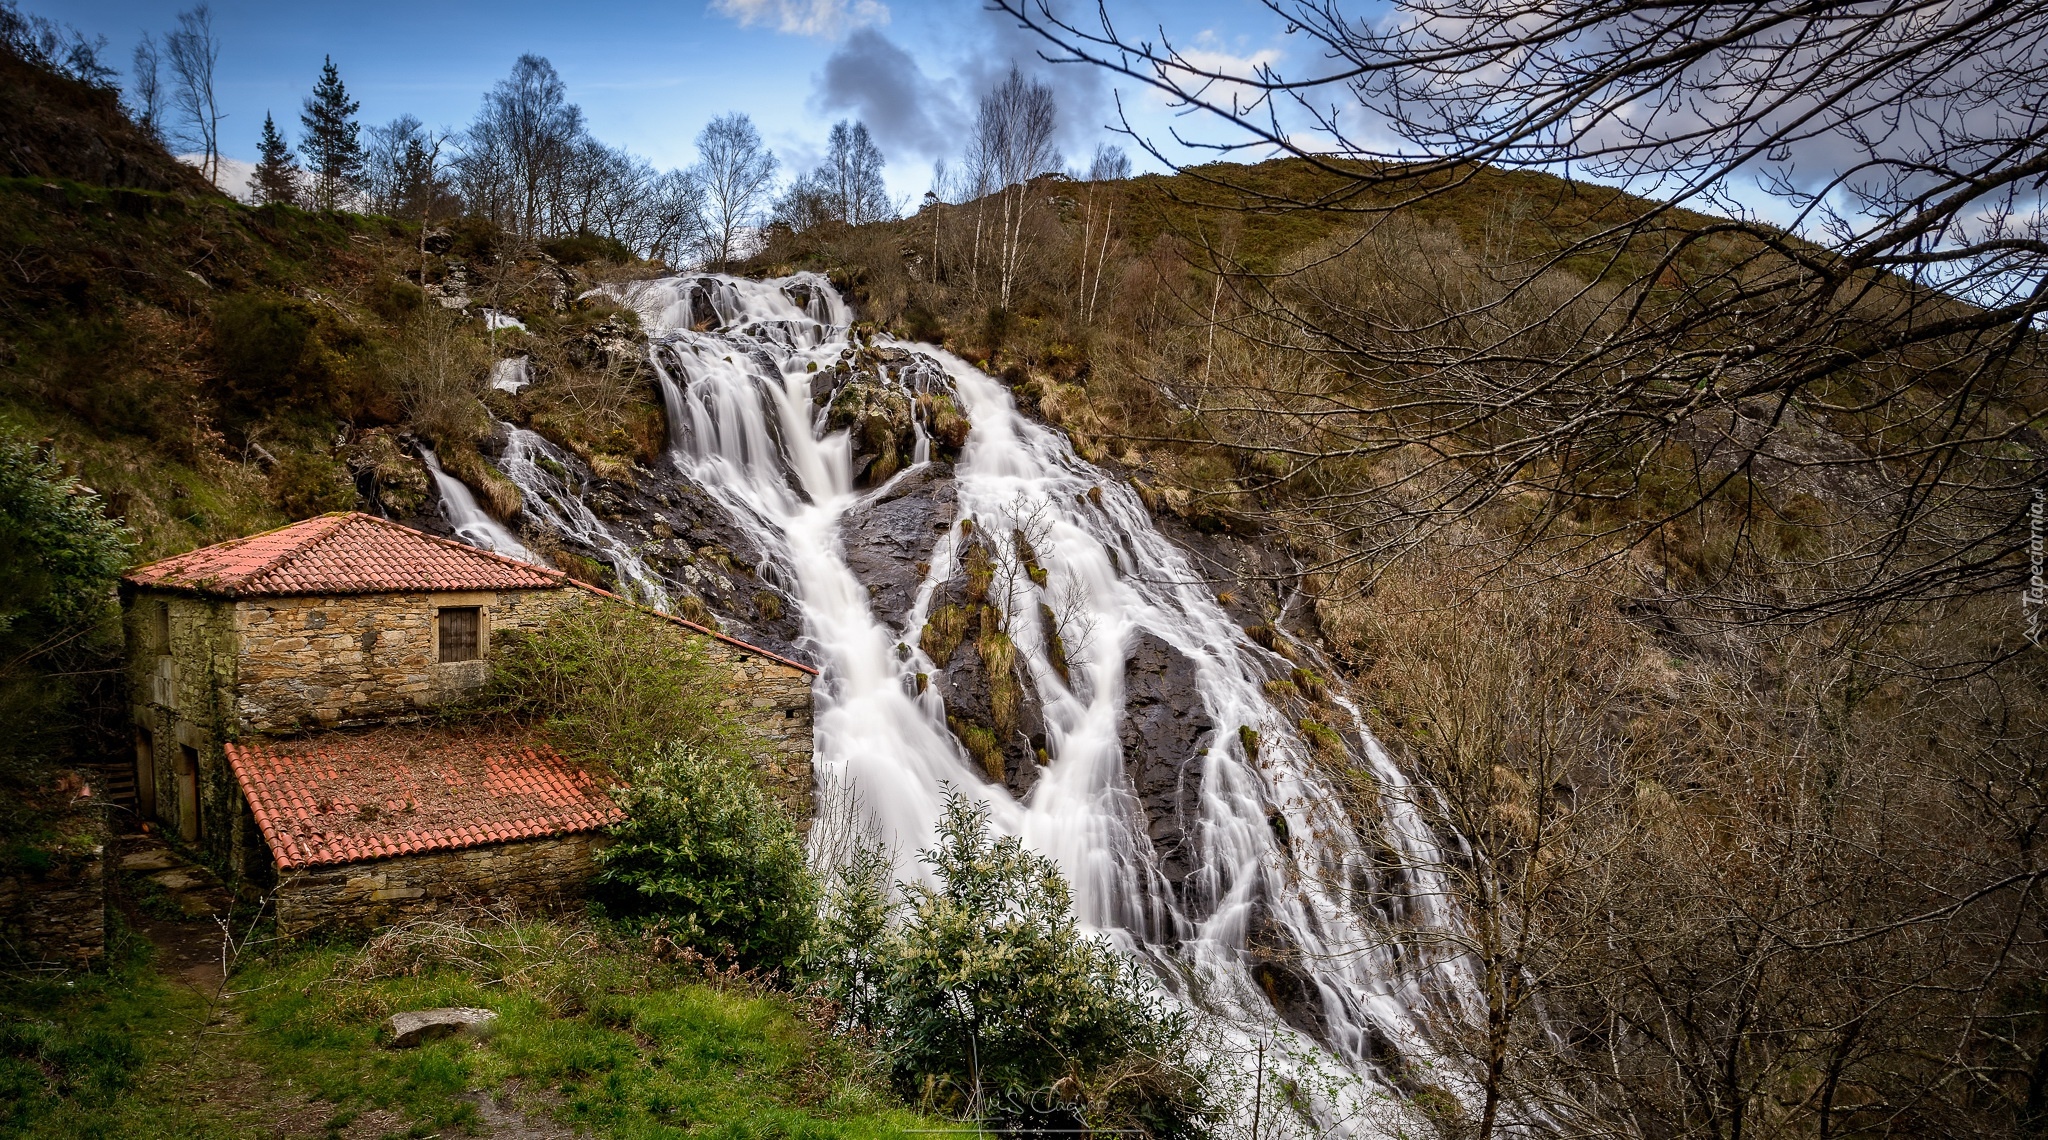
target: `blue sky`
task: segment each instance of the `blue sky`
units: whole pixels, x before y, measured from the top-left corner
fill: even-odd
[[[1071,161],[1084,162],[1096,142],[1118,141],[1102,128],[1116,117],[1114,87],[1108,74],[1038,61],[1036,40],[972,0],[678,0],[667,3],[459,2],[262,3],[214,0],[214,24],[222,42],[218,90],[228,117],[222,125],[222,150],[230,158],[251,159],[266,109],[295,137],[298,109],[329,53],[369,124],[410,112],[428,124],[459,129],[473,117],[483,92],[506,73],[519,53],[536,52],[553,61],[597,136],[669,168],[694,161],[693,137],[709,118],[733,109],[747,112],[789,167],[814,163],[833,120],[855,116],[869,121],[888,158],[891,193],[913,199],[927,188],[934,158],[956,158],[975,97],[1014,62],[1051,80],[1062,103],[1061,145]],[[1167,23],[1176,36],[1229,59],[1285,59],[1282,30],[1257,0],[1136,0],[1116,4],[1120,23],[1133,32]],[[107,62],[125,67],[142,32],[164,33],[187,4],[113,0],[25,0],[23,8],[108,37]],[[1123,102],[1150,136],[1163,137],[1175,120],[1157,98],[1126,89]],[[1134,153],[1139,168],[1158,165]]]

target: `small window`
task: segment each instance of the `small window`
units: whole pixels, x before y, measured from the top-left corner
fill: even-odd
[[[438,611],[440,659],[443,663],[476,660],[479,655],[479,631],[480,609],[473,607],[445,607]]]
[[[150,609],[151,627],[151,648],[159,654],[168,653],[170,649],[169,614],[167,603],[159,601],[152,604]]]

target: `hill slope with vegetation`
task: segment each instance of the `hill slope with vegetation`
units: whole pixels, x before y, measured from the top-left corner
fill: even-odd
[[[1867,272],[1823,339],[1784,350],[1828,372],[1796,393],[1723,394],[1712,379],[1648,392],[1639,411],[1614,411],[1624,370],[1602,361],[1573,376],[1573,353],[1746,288],[1766,297],[1815,247],[1539,173],[1439,168],[1422,187],[1293,159],[1093,183],[1055,177],[882,224],[771,229],[754,271],[823,270],[853,293],[864,316],[901,336],[938,342],[1000,374],[1021,404],[1067,432],[1083,455],[1124,473],[1209,561],[1223,598],[1237,594],[1253,547],[1286,552],[1278,583],[1299,600],[1252,631],[1283,652],[1320,645],[1340,668],[1300,652],[1308,681],[1269,687],[1271,699],[1314,723],[1327,680],[1347,688],[1409,775],[1435,789],[1410,805],[1471,858],[1439,869],[1464,914],[1485,1010],[1459,1045],[1499,1098],[1565,1096],[1573,1114],[1671,1135],[1760,1133],[2021,1134],[2038,1125],[2048,1026],[2031,1002],[2048,965],[2037,829],[2048,816],[2048,658],[2027,646],[2008,508],[2036,464],[2048,384],[2037,338],[2018,328],[1881,350],[1887,327],[1979,319],[1973,306]],[[1727,321],[1668,351],[1727,355],[1747,329]],[[1971,353],[2011,352],[1992,383],[1955,382]],[[1371,771],[1340,770],[1367,819],[1386,790]],[[1574,417],[1619,428],[1559,435],[1552,417]],[[1949,477],[1921,483],[1939,453]]]

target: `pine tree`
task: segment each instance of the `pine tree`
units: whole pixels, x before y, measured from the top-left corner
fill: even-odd
[[[323,209],[334,209],[355,185],[362,172],[365,158],[354,116],[361,104],[350,99],[329,56],[311,98],[306,100],[301,118],[306,133],[299,148],[314,176],[314,206]]]
[[[258,203],[298,204],[299,195],[299,168],[285,139],[267,111],[259,146],[260,159],[254,170],[254,197]]]

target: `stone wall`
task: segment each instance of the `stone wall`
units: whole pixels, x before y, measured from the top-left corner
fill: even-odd
[[[138,765],[147,753],[151,770],[137,772],[138,810],[162,820],[175,835],[181,806],[177,776],[181,749],[191,748],[197,757],[200,842],[205,843],[230,831],[239,796],[221,761],[218,745],[219,725],[232,700],[236,661],[234,604],[221,600],[168,592],[124,590],[124,622],[128,648],[128,676]]]
[[[714,669],[730,671],[732,695],[721,704],[749,726],[766,746],[761,772],[762,782],[802,820],[809,821],[814,805],[812,674],[741,650],[722,642],[709,641],[707,657]]]
[[[283,872],[273,892],[278,934],[289,937],[369,929],[482,905],[509,905],[524,913],[549,911],[580,900],[596,870],[595,851],[607,840],[596,832],[553,837],[358,863]]]
[[[237,667],[235,717],[242,732],[279,733],[313,728],[369,724],[414,715],[482,685],[487,671],[484,660],[440,663],[436,612],[446,606],[480,607],[480,652],[487,654],[492,633],[541,624],[564,604],[567,590],[551,589],[507,592],[346,595],[331,597],[271,597],[247,599],[236,606]]]
[[[0,873],[0,955],[11,965],[49,963],[82,968],[103,957],[106,938],[107,826],[94,798],[82,798],[50,820],[49,840],[25,845],[11,869]],[[84,784],[74,775],[68,779]]]

